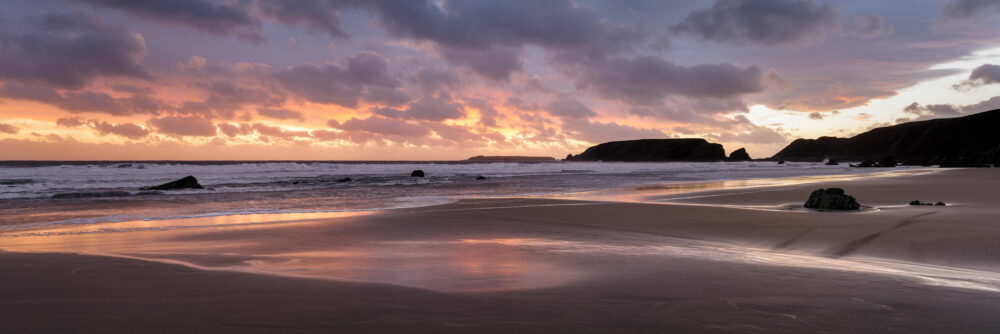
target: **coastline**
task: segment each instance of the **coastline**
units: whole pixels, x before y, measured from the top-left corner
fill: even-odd
[[[3,312],[12,315],[12,328],[30,330],[55,322],[92,332],[122,326],[140,331],[165,331],[169,328],[202,331],[319,331],[338,329],[365,331],[430,331],[615,330],[655,331],[659,330],[768,332],[882,330],[890,332],[934,332],[950,328],[987,332],[1000,329],[1000,319],[990,316],[1000,310],[1000,267],[995,263],[999,250],[991,246],[1000,233],[992,221],[1000,212],[993,192],[1000,180],[995,169],[963,169],[916,175],[659,195],[655,204],[508,198],[465,200],[439,206],[389,210],[367,215],[271,224],[95,234],[63,234],[4,243],[2,257]],[[849,213],[780,210],[781,205],[803,201],[813,188],[842,187],[861,202],[879,210]],[[949,202],[947,207],[911,207],[904,204],[913,199]],[[221,270],[204,271],[154,261],[174,261]],[[232,272],[255,270],[304,277],[296,278]],[[50,252],[98,253],[89,248],[132,259]],[[188,310],[179,301],[192,298],[205,301]],[[770,210],[747,209],[738,206],[774,207]]]

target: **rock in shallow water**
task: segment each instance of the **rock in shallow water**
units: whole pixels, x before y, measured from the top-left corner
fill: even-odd
[[[145,187],[140,188],[140,190],[164,190],[187,189],[204,189],[198,182],[196,178],[190,175],[180,179],[170,182],[163,184],[157,186]]]
[[[860,208],[860,204],[851,196],[845,194],[844,190],[840,188],[829,188],[825,189],[819,189],[815,190],[811,193],[809,198],[804,205],[806,208],[810,208],[824,210],[857,210]]]
[[[409,175],[412,177],[425,177],[424,171],[420,170],[415,170]]]

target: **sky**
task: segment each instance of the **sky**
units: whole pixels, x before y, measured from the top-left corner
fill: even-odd
[[[723,144],[728,153],[744,146],[754,158],[769,157],[796,138],[851,136],[873,128],[910,121],[959,116],[1000,108],[1000,0],[817,1],[807,0],[627,1],[551,0],[542,1],[382,0],[39,0],[0,2],[0,160],[453,160],[478,155],[521,155],[563,157],[602,142],[646,138],[702,138]]]

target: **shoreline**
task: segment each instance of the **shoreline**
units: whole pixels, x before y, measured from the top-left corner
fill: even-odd
[[[991,222],[1000,212],[991,189],[1000,184],[1000,175],[992,170],[955,169],[926,174],[787,185],[663,195],[654,203],[623,203],[527,198],[469,199],[438,206],[388,210],[369,214],[260,225],[209,225],[194,229],[153,229],[119,233],[73,234],[1,239],[0,310],[12,315],[12,328],[30,330],[57,322],[96,332],[116,326],[154,332],[161,326],[213,332],[239,329],[305,332],[335,329],[358,331],[483,331],[620,330],[624,318],[634,331],[762,331],[775,332],[836,331],[937,332],[958,327],[975,333],[1000,330],[1000,320],[990,315],[1000,311],[1000,266],[995,245],[1000,229]],[[847,193],[881,210],[855,213],[753,210],[730,205],[774,205],[803,201],[813,188],[844,187]],[[911,199],[949,202],[947,207],[904,206]],[[94,250],[103,256],[51,252]],[[180,300],[205,300],[189,311]],[[61,310],[55,313],[27,312],[35,307]],[[253,320],[264,313],[266,321]]]

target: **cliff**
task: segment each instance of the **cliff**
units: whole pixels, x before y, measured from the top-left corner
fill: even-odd
[[[897,160],[906,164],[1000,164],[1000,109],[966,116],[905,123],[892,126],[877,128],[850,138],[822,137],[815,139],[797,139],[773,156],[772,160],[807,161],[821,161],[826,158],[838,160],[879,160],[885,157],[893,157]]]
[[[727,159],[722,144],[712,143],[700,138],[690,138],[686,139],[646,139],[626,141],[609,142],[590,147],[581,154],[567,156],[566,161],[615,161],[638,162],[643,161],[647,162],[654,161],[721,161]]]

